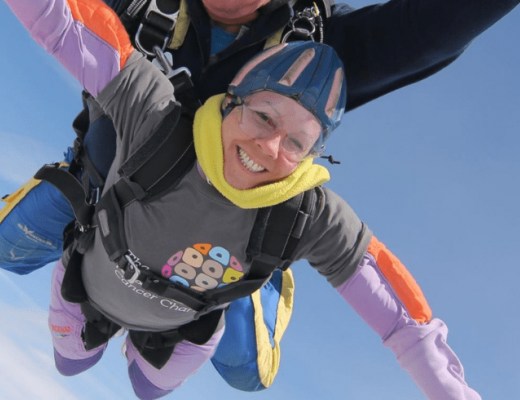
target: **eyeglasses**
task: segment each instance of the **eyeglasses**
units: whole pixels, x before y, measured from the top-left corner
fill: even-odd
[[[236,109],[240,114],[240,126],[248,136],[257,139],[267,139],[277,135],[284,135],[281,139],[281,146],[287,158],[291,161],[300,161],[311,154],[316,141],[319,136],[313,135],[303,130],[297,130],[287,122],[280,116],[275,116],[276,113],[268,106],[262,104],[258,105],[248,104],[248,102],[244,102]]]

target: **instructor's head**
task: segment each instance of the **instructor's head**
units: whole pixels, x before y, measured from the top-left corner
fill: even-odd
[[[277,46],[260,53],[242,68],[230,85],[223,107],[222,139],[224,154],[224,176],[227,182],[236,189],[249,189],[284,179],[292,173],[303,159],[319,155],[323,150],[325,141],[340,122],[346,101],[346,88],[342,64],[334,50],[328,46],[311,42],[295,42]]]
[[[252,21],[258,17],[260,8],[270,2],[272,0],[202,0],[204,6],[209,16],[215,21],[222,24],[231,26],[236,25],[240,25]]]

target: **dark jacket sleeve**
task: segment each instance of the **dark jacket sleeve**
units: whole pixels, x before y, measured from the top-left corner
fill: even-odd
[[[512,10],[520,0],[391,0],[386,3],[368,6],[354,11],[346,4],[338,4],[334,6],[332,15],[325,24],[325,42],[335,48],[344,63],[346,71],[348,96],[346,109],[351,110],[385,94],[425,78],[439,71],[459,57],[472,40]]]

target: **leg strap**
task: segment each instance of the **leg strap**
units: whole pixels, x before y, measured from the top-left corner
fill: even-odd
[[[197,320],[191,322],[176,329],[163,332],[152,332],[130,331],[130,338],[134,346],[145,360],[157,369],[164,367],[172,355],[176,345],[184,340],[199,345],[205,344],[224,324],[224,310],[217,310],[202,316]]]

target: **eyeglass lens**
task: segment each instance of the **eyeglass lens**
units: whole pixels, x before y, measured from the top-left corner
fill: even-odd
[[[239,110],[241,113],[241,124],[243,129],[250,137],[258,139],[266,139],[278,134],[283,135],[282,142],[283,149],[287,152],[289,157],[296,160],[304,158],[310,151],[315,141],[307,134],[303,131],[290,131],[291,127],[286,123],[282,117],[273,115],[273,113],[269,111],[268,107],[250,105],[243,103]]]

